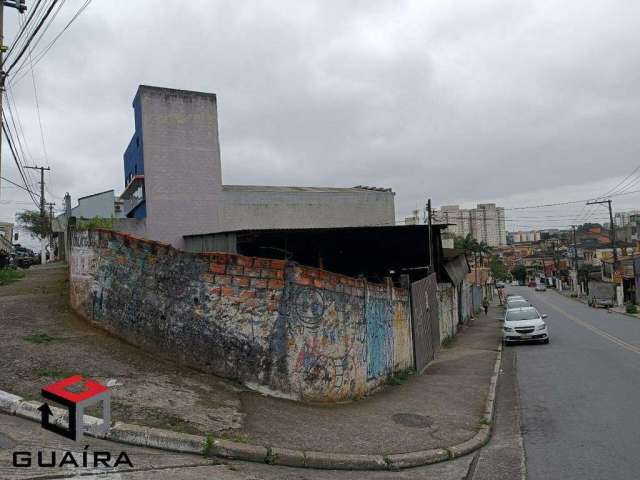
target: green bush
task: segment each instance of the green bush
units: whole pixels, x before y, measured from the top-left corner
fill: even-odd
[[[638,312],[638,307],[634,304],[628,304],[626,307],[626,312],[630,314],[637,314]]]

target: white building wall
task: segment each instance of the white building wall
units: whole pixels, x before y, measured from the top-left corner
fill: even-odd
[[[140,99],[142,145],[144,150],[144,187],[146,206],[146,218],[141,222],[120,222],[121,230],[136,234],[143,232],[147,238],[170,243],[179,249],[184,247],[183,236],[244,229],[328,227],[395,224],[394,192],[368,189],[348,189],[279,187],[223,186],[218,131],[217,100],[214,94],[141,86],[138,91]]]
[[[225,186],[224,190],[221,231],[248,229],[273,228],[302,228],[333,227],[374,225],[391,226],[395,224],[394,197],[393,192],[360,192],[345,190],[338,192],[329,189],[325,192],[315,191],[282,192],[272,191],[234,191]]]

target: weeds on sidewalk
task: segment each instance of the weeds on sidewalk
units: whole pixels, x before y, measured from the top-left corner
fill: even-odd
[[[206,435],[203,447],[202,454],[202,455],[206,457],[210,457],[215,456],[215,441],[213,436],[211,435]]]
[[[29,342],[39,344],[48,343],[54,341],[58,339],[57,337],[53,337],[45,333],[36,333],[23,337],[24,340]]]
[[[389,375],[386,380],[386,385],[392,385],[392,386],[404,384],[411,376],[415,375],[416,371],[414,368],[407,368],[400,371]]]
[[[6,268],[0,268],[0,286],[7,285],[16,281],[24,277],[26,275],[23,271]]]

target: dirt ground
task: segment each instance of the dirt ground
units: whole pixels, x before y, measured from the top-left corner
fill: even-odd
[[[240,411],[239,387],[214,376],[183,367],[143,351],[90,325],[70,311],[68,304],[68,271],[64,263],[30,267],[25,278],[9,285],[0,286],[0,389],[20,395],[28,399],[41,399],[40,390],[42,386],[74,374],[81,374],[109,384],[112,394],[112,416],[114,420],[193,433],[210,433],[233,437],[242,424],[243,416]]]
[[[39,399],[42,386],[73,374],[78,374],[97,379],[110,386],[112,394],[112,419],[119,421],[192,433],[215,435],[256,444],[330,452],[361,453],[400,453],[452,445],[468,440],[479,430],[490,379],[493,372],[500,330],[498,310],[492,306],[488,316],[482,315],[456,337],[450,346],[442,350],[423,375],[413,377],[401,385],[389,386],[374,395],[352,403],[333,405],[306,404],[264,396],[209,374],[205,374],[144,351],[92,326],[71,312],[68,306],[68,272],[65,264],[31,267],[23,280],[0,288],[0,389],[31,399]]]

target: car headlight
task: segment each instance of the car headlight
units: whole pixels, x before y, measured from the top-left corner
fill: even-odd
[[[504,331],[507,332],[513,332],[514,330],[513,328],[509,327],[504,327]]]
[[[546,329],[547,325],[543,323],[543,324],[540,325],[536,327],[537,332],[538,331]]]

